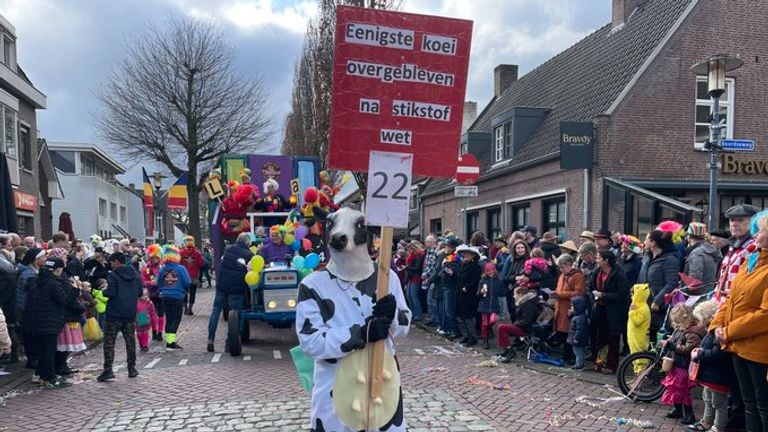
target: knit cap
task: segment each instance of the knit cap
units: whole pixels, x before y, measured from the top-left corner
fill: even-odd
[[[496,271],[496,267],[495,264],[489,262],[484,265],[484,272],[487,273],[495,272]]]
[[[176,246],[172,245],[167,245],[163,247],[163,255],[162,253],[163,262],[168,262],[179,263],[181,259],[180,255],[179,250]]]
[[[688,227],[687,234],[693,237],[701,238],[705,237],[707,232],[707,228],[705,224],[698,222],[691,222]]]
[[[150,244],[146,249],[147,254],[151,259],[151,257],[155,257],[162,258],[162,250],[160,245],[156,244]]]

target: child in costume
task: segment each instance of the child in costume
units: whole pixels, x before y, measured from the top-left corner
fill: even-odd
[[[157,322],[157,315],[153,304],[149,296],[149,289],[145,288],[144,287],[142,297],[138,299],[137,304],[136,333],[141,352],[147,352],[149,349],[149,333],[152,328],[152,323]]]
[[[693,308],[681,303],[675,306],[670,313],[670,318],[674,331],[671,337],[662,343],[674,358],[674,366],[662,381],[666,389],[662,395],[662,403],[668,405],[674,405],[674,409],[667,414],[665,418],[676,419],[682,417],[681,423],[687,425],[695,423],[690,389],[695,386],[694,382],[689,380],[688,368],[690,364],[692,350],[700,345],[706,332],[705,328],[697,324],[693,315]]]
[[[631,353],[639,352],[647,350],[650,342],[649,337],[649,333],[651,318],[650,308],[648,304],[648,299],[650,295],[650,288],[648,284],[635,284],[632,289],[632,301],[629,309],[627,325],[627,335],[629,348]],[[634,369],[635,373],[640,373],[646,367],[647,363],[639,360],[634,363]]]
[[[491,263],[486,263],[484,267],[484,274],[480,281],[479,286],[478,295],[480,299],[478,305],[478,311],[481,315],[481,335],[484,341],[484,349],[490,349],[489,338],[489,334],[495,323],[500,312],[500,303],[499,298],[505,295],[506,291],[503,283],[499,278],[495,264]]]
[[[151,323],[153,336],[152,339],[158,341],[163,341],[163,330],[165,326],[165,310],[163,304],[163,300],[160,294],[160,290],[158,286],[158,275],[161,267],[162,253],[161,247],[157,244],[151,244],[146,248],[148,261],[141,271],[141,278],[143,287],[149,289],[150,299],[153,302],[157,318]]]
[[[95,302],[94,309],[96,313],[96,317],[100,327],[103,329],[106,324],[106,311],[108,299],[103,294],[103,290],[107,288],[108,284],[107,279],[96,279],[96,286],[91,288],[91,294]]]
[[[163,249],[163,265],[160,269],[157,279],[163,301],[163,304],[167,318],[165,328],[166,349],[170,351],[181,350],[181,346],[177,344],[177,335],[176,333],[181,322],[183,311],[183,300],[191,283],[191,280],[187,271],[180,263],[181,259],[178,248],[172,245],[166,245]]]

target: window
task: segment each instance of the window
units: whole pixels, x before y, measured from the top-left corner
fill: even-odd
[[[75,153],[70,151],[51,151],[50,154],[52,162],[55,168],[64,173],[75,174]]]
[[[486,215],[487,220],[486,227],[486,235],[488,239],[493,240],[501,235],[501,208],[496,208],[487,210]]]
[[[707,90],[707,78],[703,76],[698,76],[696,80],[695,135],[695,149],[703,149],[704,143],[710,139],[710,129],[709,117],[712,112],[713,106],[712,100],[709,96]],[[720,98],[720,119],[725,121],[722,137],[729,139],[733,137],[734,89],[734,80],[731,78],[726,78],[726,87],[725,91]]]
[[[117,204],[112,202],[110,202],[110,216],[113,220],[117,221]]]
[[[643,239],[652,230],[654,219],[654,206],[653,201],[633,194],[633,203],[634,213],[633,228],[632,232],[637,233],[638,238]]]
[[[513,146],[512,131],[512,124],[507,122],[504,126],[504,158],[510,158],[513,153],[512,144]]]
[[[517,205],[512,207],[511,216],[512,219],[511,222],[512,229],[517,230],[521,229],[525,226],[530,224],[530,204],[525,204],[523,205]]]
[[[544,201],[543,206],[544,213],[543,217],[544,223],[543,232],[549,231],[558,236],[558,237],[562,242],[565,238],[566,216],[566,203],[565,198],[561,197],[556,199]]]
[[[504,126],[500,126],[495,129],[494,154],[494,162],[498,162],[503,160],[504,152]]]
[[[107,202],[105,199],[99,198],[98,205],[99,203],[99,216],[104,217],[108,216],[107,215]]]
[[[478,230],[478,226],[479,212],[471,212],[467,214],[467,227],[465,235],[467,239],[470,238],[471,234]]]
[[[124,224],[126,223],[127,219],[127,210],[125,206],[120,206],[120,222]]]
[[[3,51],[3,55],[2,62],[11,69],[15,71],[15,66],[14,61],[15,53],[14,44],[15,42],[13,37],[7,33],[3,33],[2,36]]]
[[[412,188],[411,190],[409,204],[409,209],[412,210],[416,210],[418,207],[418,188]]]
[[[442,220],[439,218],[435,219],[431,219],[429,223],[429,232],[432,233],[437,234],[439,237],[442,233]]]
[[[3,132],[0,138],[0,149],[4,148],[5,154],[9,157],[16,159],[18,158],[18,154],[17,141],[18,137],[17,132],[17,115],[15,111],[5,106],[0,106],[2,109],[3,119],[2,124]]]
[[[94,158],[90,154],[84,153],[80,153],[80,161],[81,165],[80,174],[83,176],[96,176],[96,164]]]
[[[33,171],[33,151],[30,132],[29,127],[24,125],[20,125],[19,130],[19,137],[18,141],[21,148],[21,157],[22,167],[26,170]]]

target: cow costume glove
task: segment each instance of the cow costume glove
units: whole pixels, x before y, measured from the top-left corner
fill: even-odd
[[[389,330],[392,323],[392,319],[384,318],[379,318],[372,316],[367,319],[361,330],[361,336],[366,342],[370,343],[385,339],[389,336]]]
[[[391,294],[389,294],[376,301],[374,305],[372,311],[372,316],[378,318],[388,319],[390,322],[394,319],[397,306],[395,297]]]

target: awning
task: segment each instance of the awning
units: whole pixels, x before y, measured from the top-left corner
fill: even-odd
[[[624,181],[630,182],[634,185],[645,188],[664,189],[681,189],[690,190],[694,189],[703,190],[708,190],[709,186],[709,182],[705,181],[664,180],[630,180],[628,179]],[[719,191],[764,191],[768,189],[768,183],[764,182],[730,181],[724,180],[719,180],[717,186]]]
[[[703,209],[683,202],[675,199],[652,191],[628,182],[609,177],[603,177],[606,183],[607,184],[617,186],[624,189],[630,190],[638,195],[652,200],[656,200],[679,210],[686,212],[693,212],[702,213]]]

